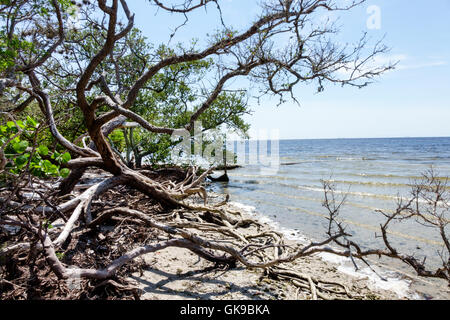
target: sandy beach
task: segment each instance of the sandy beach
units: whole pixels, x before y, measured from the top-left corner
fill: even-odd
[[[180,248],[168,248],[153,254],[144,255],[143,259],[147,267],[141,272],[132,274],[128,280],[142,290],[141,299],[163,300],[170,299],[233,299],[237,300],[246,299],[305,300],[312,299],[310,291],[299,288],[290,281],[278,279],[271,279],[262,269],[247,269],[241,265],[231,270],[223,270],[219,268],[215,268],[213,263],[199,258],[188,250]],[[326,299],[389,300],[421,298],[412,289],[408,289],[408,282],[399,280],[391,286],[399,290],[386,290],[379,287],[372,277],[361,274],[350,275],[339,270],[341,264],[326,261],[319,253],[308,257],[299,259],[294,262],[281,265],[287,270],[310,275],[313,279],[325,283],[340,283],[348,289],[349,295],[335,294],[328,292]],[[273,231],[273,226],[264,223],[264,229]],[[243,209],[232,203],[227,205],[233,209]],[[449,298],[448,292],[441,295],[441,299],[445,299],[446,293]],[[211,197],[222,198],[218,194]],[[208,237],[206,233],[202,233],[202,237]],[[251,219],[255,217],[247,213]],[[287,240],[289,244],[295,240]]]

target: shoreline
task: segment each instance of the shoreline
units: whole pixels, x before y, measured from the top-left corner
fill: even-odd
[[[379,274],[388,280],[384,281],[374,272],[369,269],[368,267],[357,271],[355,270],[350,258],[338,256],[328,253],[317,253],[312,256],[317,257],[324,262],[337,267],[337,271],[349,276],[357,278],[366,278],[370,289],[375,290],[386,290],[395,293],[399,299],[412,299],[410,300],[420,299],[419,295],[415,292],[410,290],[410,283],[411,282],[394,277],[389,277],[388,270],[380,270]],[[237,202],[231,202],[232,205],[242,208],[246,214],[256,219],[261,222],[266,224],[271,228],[285,235],[286,239],[289,241],[306,245],[312,240],[301,234],[300,230],[286,228],[280,226],[280,223],[273,220],[264,214],[258,213],[255,207],[250,206]]]
[[[372,287],[391,290],[397,294],[401,298],[425,300],[432,299],[450,299],[450,288],[444,280],[433,278],[419,277],[414,270],[404,263],[398,260],[393,260],[385,258],[379,259],[375,257],[367,259],[371,266],[369,267],[362,263],[358,263],[359,270],[355,271],[354,265],[349,258],[339,257],[329,254],[323,254],[322,257],[325,261],[337,265],[340,272],[357,277],[369,277]],[[289,229],[289,225],[283,220],[278,217],[272,218],[272,214],[277,212],[265,210],[265,214],[261,213],[254,207],[258,202],[251,201],[247,204],[237,204],[246,210],[253,217],[257,217],[259,221],[265,222],[284,234],[287,239],[293,240],[303,244],[310,240],[316,241],[320,239],[315,238],[316,233],[311,233],[311,228],[309,233],[312,237],[305,236],[298,230],[302,227],[295,224],[295,229]],[[211,191],[217,191],[220,189],[213,186]],[[277,201],[273,199],[263,199],[266,201]],[[244,187],[241,182],[240,187]],[[229,191],[232,195],[233,191]],[[261,197],[253,197],[257,199]],[[245,200],[240,200],[245,203]],[[372,269],[371,268],[375,269],[375,273]]]
[[[147,266],[142,272],[132,274],[128,279],[137,287],[143,291],[141,299],[159,300],[164,299],[202,299],[267,300],[271,299],[280,300],[307,300],[312,298],[308,292],[301,290],[289,281],[269,279],[262,269],[248,269],[239,264],[234,269],[223,270],[215,268],[214,264],[199,258],[187,250],[180,248],[167,248],[155,254],[148,254],[142,257]],[[314,254],[283,265],[288,270],[308,274],[322,282],[339,283],[347,288],[352,298],[344,298],[338,295],[330,295],[329,299],[360,300],[386,300],[413,299],[411,295],[406,294],[402,295],[397,292],[374,286],[369,277],[357,277],[343,272],[339,269],[340,265],[329,261],[318,255]],[[245,210],[245,205],[234,202],[230,202],[225,205],[231,209],[238,209],[244,217],[256,219],[262,224],[263,231],[274,231],[281,232],[274,225],[264,221],[263,217],[258,217],[256,212]],[[298,243],[298,239],[290,239],[285,235],[286,244]],[[209,192],[210,198],[222,199],[222,196]]]
[[[350,258],[338,256],[328,253],[320,253],[312,255],[319,258],[325,262],[337,268],[337,272],[356,278],[363,279],[367,279],[367,283],[372,290],[386,290],[392,292],[397,295],[398,299],[421,300],[431,299],[446,300],[450,299],[450,290],[445,282],[438,279],[426,278],[415,275],[413,269],[409,272],[404,270],[400,270],[394,266],[388,264],[389,261],[380,262],[369,259],[367,260],[372,263],[370,268],[366,266],[356,271]],[[300,230],[283,227],[279,223],[268,216],[258,212],[255,207],[237,202],[230,202],[230,204],[242,209],[244,214],[257,220],[265,224],[270,228],[285,235],[286,240],[304,245],[315,239],[311,239],[301,234]],[[370,269],[373,268],[376,272]]]

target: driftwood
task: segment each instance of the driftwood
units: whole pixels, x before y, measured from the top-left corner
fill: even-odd
[[[227,174],[225,173],[217,177],[209,176],[208,175],[208,179],[209,179],[214,182],[228,182],[230,180]]]

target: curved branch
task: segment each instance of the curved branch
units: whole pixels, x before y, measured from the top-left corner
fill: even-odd
[[[29,65],[24,66],[17,69],[20,71],[26,73],[32,71],[37,68],[43,64],[51,57],[52,53],[56,50],[59,45],[61,45],[64,40],[65,36],[64,31],[64,26],[60,9],[59,5],[57,0],[51,0],[53,6],[55,10],[56,15],[58,22],[58,40],[46,51],[44,55],[35,62]]]

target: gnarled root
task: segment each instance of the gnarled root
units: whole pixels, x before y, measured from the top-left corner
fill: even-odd
[[[206,175],[205,173],[197,177],[195,169],[191,169],[183,180],[178,182],[168,181],[161,183],[133,171],[124,171],[123,175],[110,177],[90,187],[78,196],[56,208],[66,215],[73,210],[60,232],[49,230],[44,226],[31,225],[27,227],[40,242],[32,248],[42,250],[46,260],[52,271],[61,279],[79,278],[94,279],[109,279],[115,275],[118,269],[145,254],[152,253],[171,247],[185,248],[202,258],[220,265],[232,267],[239,263],[248,268],[257,268],[266,270],[267,275],[281,280],[290,282],[299,288],[310,291],[312,299],[329,299],[329,294],[350,296],[347,287],[324,282],[307,275],[297,274],[281,267],[283,263],[291,262],[314,253],[329,250],[322,247],[343,235],[338,234],[320,243],[312,243],[306,246],[286,244],[282,235],[274,231],[261,231],[262,225],[255,220],[243,217],[240,212],[225,205],[229,198],[215,204],[206,204],[207,194],[205,189],[199,185]],[[68,267],[59,259],[56,253],[71,235],[74,236],[75,224],[79,224],[78,233],[97,233],[100,226],[117,219],[127,222],[131,228],[146,228],[150,234],[154,229],[160,235],[147,244],[141,244],[134,248],[128,248],[125,253],[111,261],[105,267],[96,269]],[[123,205],[104,210],[93,204],[94,200],[113,188],[124,185],[134,188],[164,203],[176,208],[168,214],[162,215],[135,209]],[[3,255],[17,250],[30,249],[32,245],[24,244],[9,247],[1,251]],[[199,193],[203,204],[185,199]],[[43,211],[39,213],[45,215],[52,210]]]

